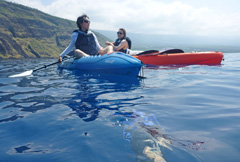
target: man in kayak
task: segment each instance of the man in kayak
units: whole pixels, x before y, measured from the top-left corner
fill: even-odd
[[[68,54],[75,48],[74,54],[76,58],[81,58],[82,56],[97,55],[103,55],[107,53],[111,53],[113,52],[113,48],[112,46],[108,46],[105,48],[101,47],[97,39],[97,38],[93,32],[89,30],[90,22],[89,17],[85,14],[81,15],[83,16],[78,17],[77,22],[76,22],[79,29],[74,31],[71,37],[71,39],[70,43],[66,49],[61,53],[58,60],[61,62],[62,61],[62,57]]]
[[[115,42],[111,42],[113,43],[107,41],[106,44],[107,45],[112,46],[114,51],[118,51],[120,52],[127,53],[127,49],[131,49],[131,40],[127,37],[126,36],[126,30],[124,28],[120,28],[118,32],[117,33],[118,38],[117,38]]]

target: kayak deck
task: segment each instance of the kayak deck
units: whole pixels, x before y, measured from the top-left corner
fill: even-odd
[[[79,59],[70,59],[65,61],[58,65],[61,68],[74,70],[78,70],[84,72],[91,72],[106,73],[131,76],[138,76],[138,74],[142,66],[142,65],[141,61],[133,57],[119,52],[117,52],[110,54],[106,54],[102,56],[95,56],[83,57]]]
[[[156,54],[156,53],[144,55],[139,55],[132,56],[140,60],[145,64],[160,65],[188,65],[193,64],[204,65],[216,65],[221,64],[222,58],[223,60],[223,56],[222,52],[193,52],[189,53],[184,53],[162,54]]]

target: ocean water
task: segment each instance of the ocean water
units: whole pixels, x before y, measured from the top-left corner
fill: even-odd
[[[199,161],[210,162],[240,162],[240,54],[234,53],[225,53],[222,65],[216,66],[197,65],[183,66],[160,66],[144,67],[144,75],[147,79],[141,79],[117,76],[82,74],[66,70],[60,70],[55,66],[50,67],[34,73],[28,77],[9,78],[10,75],[19,73],[57,61],[53,59],[1,60],[0,65],[0,162],[18,161],[27,162],[39,161],[80,162],[142,162],[161,161],[174,162],[178,161],[191,162]]]

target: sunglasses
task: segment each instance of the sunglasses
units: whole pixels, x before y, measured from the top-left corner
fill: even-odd
[[[117,32],[117,34],[122,35],[124,33],[120,32]]]
[[[83,22],[87,23],[91,23],[90,22],[89,20],[83,20]]]

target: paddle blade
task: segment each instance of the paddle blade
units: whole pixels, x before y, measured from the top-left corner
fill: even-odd
[[[30,71],[26,71],[22,73],[9,76],[9,77],[13,78],[14,77],[22,77],[27,76],[32,74],[33,70],[28,70]]]
[[[150,50],[146,51],[136,54],[137,55],[146,55],[159,53],[159,51],[157,50]]]

